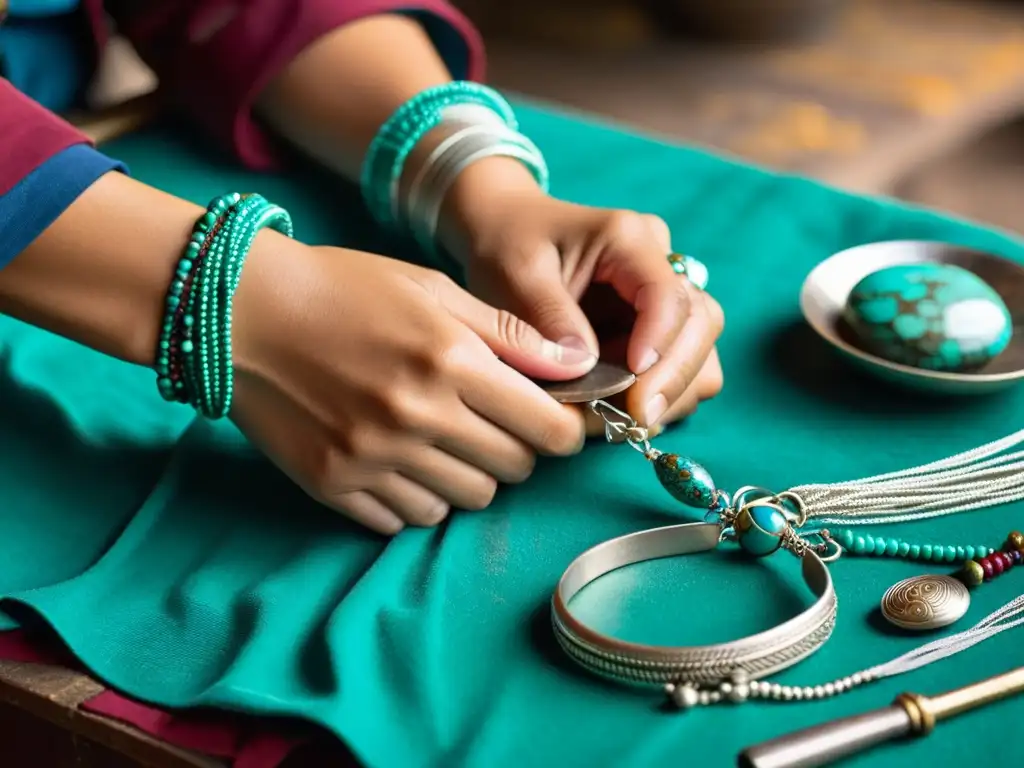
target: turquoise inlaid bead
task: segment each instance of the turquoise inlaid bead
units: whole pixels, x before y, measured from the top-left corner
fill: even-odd
[[[688,457],[675,454],[662,453],[654,461],[654,467],[657,478],[664,488],[676,499],[689,506],[701,509],[710,509],[715,498],[715,485],[708,471],[702,466]]]
[[[782,536],[789,524],[785,515],[773,506],[759,505],[755,502],[744,508],[737,517],[733,527],[739,544],[747,552],[756,556],[764,556],[772,553],[779,549],[782,543]]]
[[[1005,303],[994,289],[974,274],[957,266],[931,263],[887,267],[862,279],[851,292],[844,311],[844,318],[865,350],[891,361],[915,367],[946,371],[964,371],[982,366],[1005,350],[1012,336],[1013,322]]]

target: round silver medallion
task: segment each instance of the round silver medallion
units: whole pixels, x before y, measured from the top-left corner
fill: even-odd
[[[881,613],[891,623],[902,628],[912,630],[930,630],[944,627],[952,624],[964,616],[969,608],[970,596],[968,589],[962,582],[950,576],[930,574],[909,578],[899,582],[888,589],[881,601]]]

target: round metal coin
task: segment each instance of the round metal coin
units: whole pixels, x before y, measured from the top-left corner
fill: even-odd
[[[888,589],[881,601],[881,612],[890,623],[903,629],[916,630],[930,630],[949,626],[964,616],[970,606],[970,595],[966,586],[955,578],[945,575],[928,574],[909,578],[899,582]]]
[[[635,382],[636,378],[628,369],[599,361],[589,373],[582,377],[574,380],[561,382],[541,382],[541,386],[556,400],[563,403],[585,403],[606,398],[625,391]]]

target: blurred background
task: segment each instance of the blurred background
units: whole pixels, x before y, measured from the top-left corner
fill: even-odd
[[[678,141],[697,144],[768,167],[808,175],[855,191],[895,196],[1024,233],[1024,0],[455,0],[483,31],[489,48],[489,77],[493,85],[537,99],[591,112]]]
[[[582,110],[675,141],[698,145],[774,169],[806,175],[858,192],[895,196],[1024,234],[1024,0],[453,0],[481,29],[489,46],[489,80],[499,88],[566,108]],[[115,43],[95,90],[94,105],[116,102],[152,88],[152,78],[125,45]]]

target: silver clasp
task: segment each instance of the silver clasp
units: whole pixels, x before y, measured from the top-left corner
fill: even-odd
[[[657,458],[658,452],[650,444],[647,429],[641,426],[628,414],[602,400],[596,400],[588,403],[589,409],[603,420],[606,441],[615,444],[626,443],[649,459]]]

